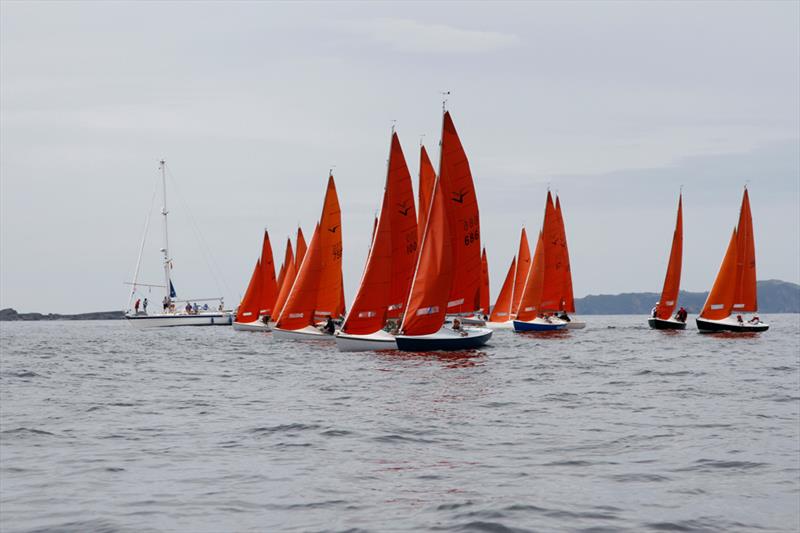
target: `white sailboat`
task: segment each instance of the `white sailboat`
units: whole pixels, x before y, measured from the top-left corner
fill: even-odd
[[[225,310],[222,297],[193,299],[178,299],[171,277],[172,263],[169,253],[169,240],[168,236],[165,161],[161,159],[159,166],[161,173],[163,206],[161,211],[163,226],[163,247],[160,251],[163,255],[164,285],[142,283],[138,281],[149,221],[148,217],[133,280],[128,306],[125,317],[129,324],[137,328],[187,326],[202,326],[231,325],[233,321],[233,313],[229,310]],[[149,289],[154,287],[165,289],[160,312],[148,312],[145,305],[144,312],[139,312],[138,304],[132,305],[138,289],[145,287]],[[217,303],[216,309],[209,308],[208,302]],[[198,302],[203,303],[202,308],[198,307]]]

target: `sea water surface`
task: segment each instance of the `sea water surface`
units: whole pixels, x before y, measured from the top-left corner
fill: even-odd
[[[270,334],[237,332],[225,327],[134,330],[122,321],[0,323],[0,529],[3,533],[41,531],[494,531],[798,531],[800,520],[800,315],[775,315],[769,332],[755,336],[701,335],[694,329],[675,333],[648,330],[645,317],[587,317],[587,329],[537,338],[499,330],[485,350],[462,354],[339,353],[333,345],[273,341]]]

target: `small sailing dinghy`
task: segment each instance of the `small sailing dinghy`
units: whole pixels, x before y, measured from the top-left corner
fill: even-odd
[[[526,280],[520,304],[519,312],[513,322],[513,327],[516,332],[548,332],[566,329],[567,323],[544,312],[542,303],[545,292],[546,263],[544,233],[540,231],[534,253],[532,265]]]
[[[273,337],[282,340],[333,340],[334,331],[323,326],[326,322],[332,326],[332,320],[340,318],[345,312],[343,291],[341,213],[332,173],[328,179],[327,188],[321,216],[298,270],[276,322],[276,326],[273,330]]]
[[[372,241],[362,279],[354,301],[336,337],[337,348],[342,351],[385,350],[396,350],[397,346],[394,334],[386,329],[395,331],[407,300],[417,256],[417,217],[411,179],[397,134],[392,131],[383,200],[379,217],[374,228]]]
[[[756,314],[758,308],[757,301],[756,268],[753,229],[748,190],[745,186],[738,224],[734,229],[724,258],[711,291],[696,322],[700,332],[762,332],[768,329],[769,325],[761,321]],[[755,313],[751,320],[745,320],[742,313]]]
[[[125,312],[125,317],[128,323],[137,328],[187,326],[230,326],[233,320],[233,313],[229,310],[224,310],[223,297],[178,300],[176,291],[171,276],[173,261],[169,253],[169,244],[167,218],[168,212],[167,205],[166,162],[162,159],[159,163],[162,185],[162,207],[161,211],[164,235],[163,246],[161,250],[163,257],[164,285],[140,283],[138,281],[149,223],[149,214],[147,221],[133,280],[130,284],[132,286],[129,302],[129,309]],[[139,312],[135,309],[131,309],[131,304],[139,288],[164,288],[165,295],[162,301],[161,312]],[[218,302],[217,309],[210,309],[208,305],[209,301]],[[198,306],[198,302],[204,302],[202,306]]]
[[[268,323],[274,308],[277,296],[277,285],[270,241],[267,230],[265,230],[262,245],[261,254],[257,262],[244,296],[237,310],[233,324],[234,329],[240,331],[270,331]]]
[[[452,328],[444,328],[446,314],[472,313],[480,307],[480,274],[481,268],[479,214],[469,164],[449,113],[444,111],[439,174],[436,178],[413,280],[399,334],[396,338],[398,349],[405,351],[422,352],[442,350],[466,350],[481,347],[492,337],[492,329],[462,326],[459,316],[452,317]]]
[[[686,326],[686,316],[681,312],[677,315],[673,316],[677,303],[679,291],[682,265],[682,245],[683,241],[682,220],[682,194],[679,198],[678,211],[667,271],[660,299],[655,306],[653,314],[648,320],[649,326],[654,329],[685,330]]]

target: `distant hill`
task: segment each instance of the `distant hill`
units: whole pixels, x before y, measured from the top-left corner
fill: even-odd
[[[116,311],[96,312],[66,315],[59,314],[23,313],[19,313],[12,308],[0,309],[0,321],[30,321],[53,320],[100,320],[123,319],[125,314],[121,311]]]
[[[597,314],[648,314],[660,297],[660,293],[625,293],[616,295],[590,295],[575,300],[575,304],[577,313],[586,315]],[[800,285],[778,280],[764,280],[757,283],[759,312],[766,313],[800,313]],[[692,292],[680,291],[678,303],[685,307],[689,313],[696,314],[700,311],[707,297],[707,292]]]

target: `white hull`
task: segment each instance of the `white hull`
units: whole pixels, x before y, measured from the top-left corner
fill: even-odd
[[[696,323],[700,331],[705,333],[712,332],[727,332],[750,333],[762,332],[769,329],[769,325],[760,321],[754,324],[748,321],[739,322],[736,317],[732,315],[722,319],[716,320],[699,317],[696,318]]]
[[[228,326],[232,324],[233,320],[233,315],[229,312],[214,312],[204,313],[202,312],[195,315],[185,314],[150,314],[126,315],[127,322],[135,328],[167,327],[186,326]]]
[[[340,331],[336,333],[335,337],[338,350],[345,352],[364,351],[397,350],[397,344],[394,335],[382,330],[370,334],[362,335],[347,334]]]
[[[504,330],[502,329],[513,330],[513,320],[502,322],[486,322],[485,327],[495,330]]]
[[[267,324],[259,320],[247,323],[233,321],[232,325],[234,330],[239,331],[246,331],[267,332],[271,331],[271,327]]]
[[[298,330],[288,330],[277,328],[277,327],[272,330],[273,338],[278,340],[297,341],[332,341],[334,336],[325,333],[313,326],[307,326]]]

